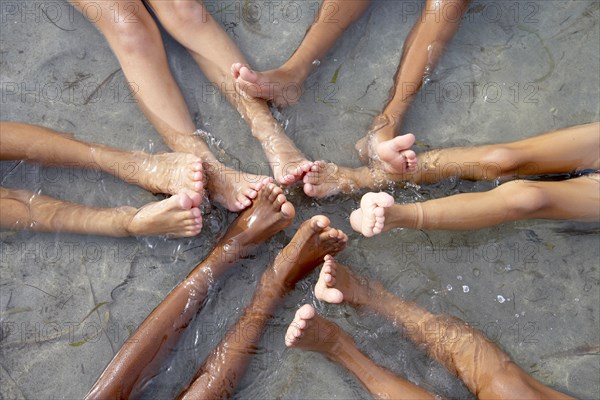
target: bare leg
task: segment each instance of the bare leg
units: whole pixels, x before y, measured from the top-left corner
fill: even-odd
[[[391,294],[379,282],[368,282],[363,278],[356,276],[347,268],[330,257],[325,262],[315,289],[317,298],[327,301],[334,299],[336,303],[347,301],[354,306],[367,308],[380,314],[402,329],[403,333],[417,346],[425,348],[428,354],[460,378],[471,391],[481,399],[570,399],[570,397],[546,387],[531,377],[514,363],[510,359],[498,346],[491,342],[477,330],[457,318],[443,315],[434,315],[412,302],[405,301]]]
[[[418,163],[416,153],[410,149],[416,138],[411,134],[406,134],[395,138],[385,143],[385,148],[382,153],[386,155],[394,166],[395,171],[385,170],[380,166],[355,168],[340,167],[335,164],[322,161],[315,162],[303,179],[305,194],[311,197],[322,198],[340,193],[348,193],[361,188],[377,189],[392,183],[410,180],[417,171]]]
[[[600,176],[595,174],[558,182],[513,181],[487,192],[479,193],[467,193],[411,204],[396,204],[384,210],[383,215],[375,216],[374,211],[387,207],[382,201],[389,203],[385,193],[368,193],[365,201],[361,201],[361,208],[352,213],[350,219],[353,229],[368,236],[379,233],[374,229],[370,229],[370,220],[377,219],[384,225],[382,231],[398,228],[459,230],[478,229],[512,221],[535,218],[564,220],[569,219],[587,221],[596,221],[600,219]]]
[[[122,398],[135,397],[146,381],[155,375],[161,363],[176,343],[181,333],[201,307],[211,283],[231,267],[239,258],[244,256],[250,249],[291,224],[295,214],[292,204],[286,201],[281,189],[271,183],[267,183],[260,191],[251,208],[242,212],[229,228],[225,235],[205,260],[196,266],[183,282],[178,285],[154,310],[123,345],[94,385],[85,398],[90,399]]]
[[[238,382],[243,375],[252,353],[252,349],[256,348],[263,332],[264,328],[284,296],[292,290],[297,282],[303,278],[322,262],[324,254],[341,252],[348,238],[343,232],[329,227],[329,220],[323,216],[316,216],[308,221],[304,222],[290,242],[278,255],[271,266],[263,274],[251,302],[240,319],[206,360],[196,375],[193,383],[180,394],[180,398],[191,399],[205,398],[210,399],[231,397]]]
[[[466,10],[470,0],[427,0],[421,16],[406,39],[402,56],[396,75],[394,85],[390,91],[390,98],[380,115],[374,119],[370,132],[355,145],[362,160],[373,159],[381,162],[377,154],[377,144],[395,137],[400,128],[405,114],[414,97],[421,87],[424,80],[434,69],[445,48],[458,29],[462,16]]]
[[[316,162],[304,179],[304,189],[306,194],[312,197],[323,197],[341,192],[348,193],[359,188],[380,189],[390,184],[409,181],[419,184],[434,183],[452,176],[468,180],[494,180],[498,178],[558,173],[567,173],[587,168],[600,169],[600,123],[596,122],[562,129],[556,131],[509,143],[434,150],[416,156],[407,146],[412,145],[413,135],[403,135],[379,144],[379,154],[394,169],[384,169],[380,166],[364,167],[355,169],[336,166],[330,163]]]
[[[290,58],[279,68],[263,72],[255,72],[240,60],[233,65],[231,70],[241,91],[251,97],[272,100],[276,105],[284,106],[296,103],[302,93],[304,81],[316,66],[315,60],[321,60],[350,24],[359,18],[370,4],[370,0],[323,0],[319,12],[300,45]]]
[[[60,166],[72,168],[93,168],[109,173],[129,183],[135,184],[155,193],[176,194],[184,190],[192,198],[197,193],[201,195],[203,186],[202,177],[202,160],[195,155],[179,153],[169,153],[153,155],[137,151],[124,151],[97,144],[86,143],[75,139],[67,135],[39,126],[15,122],[0,122],[0,160],[22,160],[39,163],[49,166]]]
[[[260,142],[274,173],[275,179],[282,184],[290,184],[302,179],[302,177],[312,165],[290,139],[271,114],[265,100],[251,99],[237,93],[235,83],[230,71],[231,65],[236,61],[245,62],[243,56],[235,44],[218,23],[214,20],[201,3],[195,0],[181,0],[171,1],[149,0],[163,25],[175,39],[186,48],[208,78],[219,88],[247,122],[253,134]]]
[[[15,230],[27,229],[43,232],[65,232],[119,237],[130,236],[167,235],[171,237],[182,237],[195,236],[200,232],[202,225],[201,213],[192,200],[186,193],[180,193],[160,202],[152,203],[138,209],[126,206],[117,208],[94,208],[59,200],[25,190],[14,190],[0,187],[0,227]]]
[[[165,52],[158,28],[140,0],[118,0],[111,2],[96,2],[92,0],[72,1],[73,6],[81,10],[89,4],[101,9],[99,20],[94,21],[99,30],[104,34],[119,61],[139,106],[170,148],[176,151],[191,153],[203,159],[205,172],[207,179],[206,186],[212,198],[231,211],[238,211],[250,206],[262,186],[264,177],[232,170],[220,163],[210,151],[207,145],[199,137],[194,135],[196,129],[182,95],[169,69]],[[114,14],[119,15],[119,21],[114,20]]]
[[[334,323],[325,319],[318,315],[312,306],[304,305],[296,313],[293,321],[288,328],[285,338],[286,346],[291,347],[297,347],[303,350],[312,351],[321,353],[330,360],[343,366],[353,373],[376,398],[397,399],[435,399],[436,397],[429,392],[402,378],[375,363],[367,356],[358,349],[354,340]]]

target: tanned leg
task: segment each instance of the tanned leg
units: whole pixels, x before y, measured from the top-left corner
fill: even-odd
[[[206,184],[210,197],[231,211],[239,211],[250,206],[262,184],[264,177],[232,170],[220,163],[199,136],[194,135],[196,128],[180,90],[171,74],[159,30],[151,16],[140,0],[117,0],[109,2],[97,2],[93,0],[70,1],[76,9],[83,10],[89,3],[101,11],[98,19],[93,21],[99,30],[104,34],[120,63],[133,94],[141,109],[169,147],[175,151],[192,153],[202,159],[207,180]]]
[[[200,2],[193,0],[176,0],[170,1],[148,0],[162,24],[176,40],[186,48],[207,77],[215,86],[219,88],[247,122],[254,136],[258,139],[273,170],[275,179],[282,184],[290,184],[300,180],[312,165],[288,137],[272,115],[265,100],[259,99],[252,99],[237,93],[235,83],[230,71],[231,65],[237,61],[245,62],[242,54],[230,37],[212,17]]]
[[[415,345],[425,349],[428,354],[461,379],[473,394],[482,399],[572,399],[567,396],[543,385],[531,377],[514,363],[499,347],[490,341],[480,332],[459,319],[444,315],[434,315],[412,302],[405,301],[391,294],[379,282],[369,281],[350,272],[349,268],[336,262],[332,257],[328,257],[321,271],[315,290],[316,297],[327,302],[341,303],[345,301],[356,307],[364,307],[381,315],[402,329],[402,331]]]
[[[421,16],[412,29],[405,41],[403,53],[394,81],[394,85],[390,91],[390,97],[382,112],[374,119],[370,132],[362,139],[356,145],[360,157],[365,161],[369,159],[383,163],[383,168],[387,168],[385,162],[380,159],[377,153],[377,144],[394,138],[400,129],[404,116],[425,78],[431,74],[447,45],[458,29],[462,16],[466,10],[470,0],[427,0]]]
[[[201,195],[203,187],[202,176],[202,162],[200,158],[191,154],[176,153],[150,154],[138,151],[125,151],[98,144],[79,141],[68,135],[44,127],[15,122],[0,122],[0,160],[23,160],[42,164],[48,166],[59,166],[71,168],[91,168],[103,171],[129,183],[138,185],[154,193],[176,194],[184,190],[192,198],[196,192]]]
[[[210,284],[230,268],[254,246],[264,241],[291,224],[295,214],[292,204],[286,201],[281,189],[271,183],[266,183],[251,207],[242,212],[206,259],[195,267],[192,271],[154,310],[123,345],[86,396],[87,399],[104,399],[136,397],[146,381],[156,374],[161,364],[175,345],[180,335],[200,309],[207,294]]]
[[[148,204],[138,209],[126,206],[115,208],[95,208],[63,201],[28,191],[11,189],[0,187],[0,227],[13,230],[30,230],[42,232],[64,232],[118,237],[133,236],[166,235],[170,237],[184,237],[195,236],[200,232],[202,225],[201,212],[187,194],[181,193],[159,202]]]
[[[248,65],[241,61],[232,64],[232,73],[241,91],[252,97],[272,100],[276,105],[284,106],[296,103],[302,92],[303,84],[307,77],[319,63],[314,63],[323,59],[328,51],[347,28],[364,13],[370,3],[370,0],[324,0],[314,21],[308,30],[300,45],[289,59],[279,68],[263,72],[257,72],[250,69]]]
[[[179,397],[185,399],[194,399],[205,398],[210,399],[231,397],[250,360],[252,351],[258,344],[267,323],[286,294],[292,290],[297,282],[303,278],[321,263],[325,254],[337,253],[343,249],[348,237],[342,232],[329,226],[330,221],[325,216],[315,216],[301,226],[290,242],[278,255],[271,266],[263,274],[251,302],[246,308],[243,315],[206,360],[197,373],[192,384],[181,393]]]
[[[399,376],[380,366],[359,350],[352,338],[335,324],[319,316],[311,305],[304,305],[296,313],[293,321],[286,332],[285,341],[287,346],[321,353],[330,360],[339,364],[351,371],[375,398],[398,399],[436,399],[434,395]]]
[[[543,174],[567,173],[584,169],[600,169],[600,123],[596,122],[562,129],[552,132],[509,143],[495,144],[470,147],[450,148],[429,151],[416,156],[410,148],[414,141],[414,136],[410,134],[399,136],[391,140],[378,144],[379,153],[394,169],[395,173],[375,166],[352,169],[320,161],[315,163],[304,179],[304,190],[307,195],[318,198],[340,193],[348,193],[361,188],[380,189],[394,183],[411,182],[418,184],[436,183],[451,176],[468,180],[495,180],[499,178],[510,178]]]

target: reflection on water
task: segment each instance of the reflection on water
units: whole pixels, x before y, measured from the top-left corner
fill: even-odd
[[[347,218],[360,199],[360,194],[321,200],[309,199],[296,187],[285,193],[297,208],[297,222],[242,262],[214,286],[203,309],[160,374],[147,385],[148,398],[173,396],[240,315],[265,267],[304,220],[321,213],[350,235],[349,246],[338,258],[364,276],[382,281],[391,292],[415,301],[433,311],[452,314],[469,322],[502,346],[520,366],[545,383],[583,397],[598,397],[597,376],[600,367],[597,355],[599,309],[599,239],[597,226],[545,221],[519,222],[473,232],[433,232],[398,230],[368,240],[351,231]],[[208,205],[204,208],[204,230],[197,238],[166,241],[160,238],[116,239],[66,235],[0,232],[2,351],[2,397],[21,393],[28,398],[81,398],[128,335],[211,248],[235,215]],[[599,120],[598,2],[524,1],[518,2],[473,2],[452,44],[414,103],[405,122],[405,131],[415,132],[419,149],[509,141],[557,128]],[[372,118],[385,102],[404,39],[418,14],[411,10],[421,4],[378,0],[344,36],[308,79],[304,96],[296,106],[278,111],[289,135],[309,157],[358,167],[354,144],[367,130]],[[396,328],[376,317],[344,306],[329,306],[316,300],[312,292],[314,273],[284,302],[269,325],[238,391],[237,398],[368,398],[368,393],[345,371],[316,354],[284,349],[283,336],[297,306],[308,302],[355,337],[359,346],[379,363],[447,397],[468,397],[463,385],[398,335]],[[93,26],[74,13],[71,23],[78,35],[27,19],[14,24],[14,31],[3,36],[6,52],[3,62],[3,81],[40,83],[42,78],[66,83],[77,73],[89,74],[99,82],[119,67],[110,50]],[[167,148],[134,105],[108,96],[86,105],[64,99],[53,102],[10,96],[3,100],[2,119],[28,121],[75,133],[77,137],[120,147],[162,151]],[[218,156],[231,166],[260,165],[269,170],[261,150],[236,112],[219,96],[206,89],[207,82],[181,48],[166,37],[172,70],[182,86],[191,110],[203,129],[212,133]],[[22,188],[94,206],[141,205],[157,197],[103,174],[97,175],[2,162],[2,185]],[[279,66],[299,43],[317,7],[317,3],[300,3],[303,11],[297,21],[277,17],[278,24],[270,23],[267,12],[256,22],[230,25],[224,12],[216,13],[257,69]],[[390,189],[398,202],[411,202],[463,192],[487,190],[494,184],[461,182],[450,179],[435,185]],[[42,41],[48,46],[19,53],[20,42]],[[217,1],[234,9],[237,2]],[[120,73],[114,87],[125,82]]]

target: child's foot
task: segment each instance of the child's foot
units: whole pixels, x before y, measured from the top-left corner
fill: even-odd
[[[263,188],[259,190],[258,195],[252,203],[251,207],[241,212],[237,219],[231,224],[220,243],[225,243],[231,250],[241,252],[247,252],[251,246],[258,244],[266,240],[276,233],[289,226],[293,221],[295,214],[295,210],[292,204],[286,199],[281,188],[271,182],[266,182]]]
[[[348,168],[340,167],[333,163],[328,163],[324,161],[315,161],[303,179],[304,185],[303,190],[307,196],[315,198],[323,198],[340,193],[349,193],[356,189],[356,182],[350,178],[352,170]]]
[[[387,172],[395,174],[403,174],[407,172],[415,172],[417,165],[417,158],[415,152],[409,149],[415,143],[415,136],[409,133],[409,134],[398,136],[390,140],[378,143],[376,147],[376,151],[379,161]]]
[[[360,209],[355,210],[351,213],[350,220],[351,225],[354,230],[361,233],[366,237],[371,237],[382,232],[385,225],[385,209],[394,205],[394,198],[390,195],[383,192],[375,193],[371,192],[364,195],[361,200]]]
[[[182,192],[162,201],[148,204],[140,208],[131,219],[127,225],[126,230],[130,235],[137,236],[166,235],[170,237],[188,237],[197,235],[200,231],[202,227],[202,220],[201,213],[197,206],[200,201],[199,194],[195,194],[198,198],[194,199]]]
[[[179,153],[146,154],[139,152],[140,161],[124,165],[118,165],[119,177],[131,183],[135,183],[154,193],[161,193],[175,195],[181,192],[185,192],[191,196],[194,193],[199,193],[202,197],[203,185],[203,175],[202,160],[198,157],[191,154]]]
[[[283,185],[289,185],[302,180],[305,174],[309,171],[314,162],[308,160],[285,133],[282,127],[275,122],[268,121],[263,127],[259,128],[261,132],[259,140],[272,169],[276,180]]]
[[[368,299],[368,288],[345,266],[336,262],[332,255],[327,255],[319,276],[319,278],[315,286],[315,296],[320,300],[330,303],[339,304],[345,301],[353,305],[358,305],[365,304]]]
[[[234,212],[238,212],[252,205],[252,201],[256,198],[259,191],[267,184],[272,182],[272,178],[238,171],[229,168],[217,161],[209,163],[205,163],[206,168],[205,173],[208,178],[206,184],[211,199],[217,202],[230,211]]]
[[[390,138],[387,134],[370,133],[356,144],[361,161],[374,164],[376,167],[393,174],[402,174],[408,172],[413,172],[416,168],[417,164],[416,153],[409,148],[415,143],[415,138],[413,134],[408,134]]]
[[[275,287],[281,287],[285,291],[291,290],[298,281],[302,279],[321,263],[325,254],[336,254],[344,248],[348,238],[342,231],[329,227],[330,221],[326,216],[317,215],[302,224],[290,242],[278,255],[273,264],[268,282]]]
[[[296,311],[293,321],[289,326],[285,335],[285,343],[287,347],[296,347],[305,350],[329,354],[334,351],[335,346],[339,341],[341,330],[337,325],[321,317],[311,305],[305,304]]]
[[[276,106],[288,106],[297,103],[303,91],[303,82],[298,79],[298,77],[278,69],[261,72],[254,71],[246,65],[240,63],[236,63],[231,66],[231,71],[238,88],[244,95],[255,98],[261,98],[267,100],[271,100]]]

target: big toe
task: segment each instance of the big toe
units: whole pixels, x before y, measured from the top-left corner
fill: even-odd
[[[246,66],[242,66],[239,70],[239,77],[247,82],[256,83],[258,79],[258,74]]]

